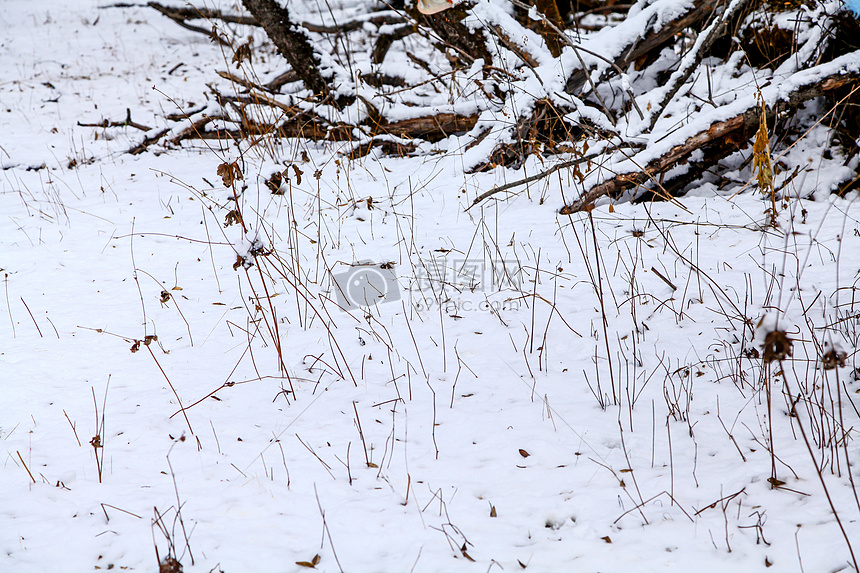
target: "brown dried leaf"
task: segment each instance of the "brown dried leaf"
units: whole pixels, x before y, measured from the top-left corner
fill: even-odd
[[[242,224],[242,217],[240,211],[234,209],[226,214],[225,220],[224,227],[228,227],[234,224]]]
[[[764,362],[769,363],[775,360],[781,360],[792,355],[793,349],[793,344],[791,340],[784,331],[772,331],[766,335],[763,349],[762,358]]]
[[[217,168],[216,173],[220,176],[225,187],[231,187],[233,181],[232,170],[229,163],[221,163]]]
[[[777,488],[782,486],[785,485],[785,482],[776,478],[772,477],[771,477],[767,479],[768,483],[770,483],[772,487]]]
[[[251,61],[253,38],[251,35],[246,43],[244,43],[237,47],[232,58],[232,62],[236,64],[237,69],[240,67],[242,62],[246,60]]]
[[[319,564],[321,560],[320,554],[316,554],[310,562],[306,561],[297,561],[296,564],[303,567],[311,568],[315,568],[317,564]]]
[[[612,541],[610,537],[609,536],[605,536],[600,538],[607,543],[612,543]]]
[[[491,505],[490,516],[492,518],[498,517],[497,516],[496,507]]]
[[[527,451],[523,449],[519,449],[519,454],[524,458],[526,458],[530,456],[530,455]]]
[[[838,352],[834,349],[832,349],[824,354],[821,360],[823,369],[827,370],[831,370],[837,367],[844,367],[846,363],[847,355],[845,352]]]
[[[183,566],[179,561],[172,557],[168,556],[159,564],[159,573],[183,573]]]
[[[225,187],[231,187],[235,181],[244,179],[238,163],[235,161],[231,163],[224,162],[217,167],[216,173],[220,176]]]
[[[274,172],[269,178],[264,181],[265,186],[275,195],[283,195],[283,190],[282,192],[281,187],[283,180],[283,176],[281,172]]]

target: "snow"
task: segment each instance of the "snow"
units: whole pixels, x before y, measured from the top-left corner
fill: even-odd
[[[78,125],[131,118],[155,131],[187,125],[165,116],[210,103],[208,85],[229,86],[214,73],[231,67],[218,46],[140,4],[7,2],[0,17],[0,54],[6,74],[0,85],[0,452],[0,571],[157,570],[156,554],[177,556],[187,572],[300,571],[319,554],[319,571],[700,571],[848,571],[852,560],[828,498],[856,552],[860,531],[857,368],[860,225],[856,194],[842,200],[828,193],[841,175],[815,153],[829,140],[821,126],[788,153],[777,186],[799,165],[802,175],[788,183],[777,229],[766,225],[770,201],[749,190],[730,197],[709,181],[677,203],[599,205],[590,213],[561,217],[556,210],[578,196],[581,184],[564,172],[466,211],[476,195],[525,174],[504,169],[468,175],[469,162],[492,146],[463,151],[465,137],[453,138],[414,157],[344,158],[337,144],[285,141],[272,148],[199,140],[135,155],[125,153],[151,131]],[[369,309],[340,309],[335,284],[363,260],[391,266],[398,294]],[[794,342],[792,359],[762,364],[762,342],[772,330],[784,330]],[[752,97],[755,87],[744,74],[714,78],[715,91]],[[641,9],[640,18],[671,18],[682,2],[662,0]],[[235,188],[224,188],[217,167],[235,161],[244,175]],[[847,351],[846,366],[826,370],[820,357],[834,346]],[[262,180],[286,168],[284,195],[272,195]],[[267,52],[259,73],[274,75],[286,66]],[[761,90],[768,102],[790,87],[777,83]],[[717,115],[704,113],[684,128],[693,133]],[[790,77],[822,77],[838,66],[834,64]],[[771,435],[780,487],[771,486]],[[439,109],[474,109],[441,96]],[[612,57],[608,44],[591,39],[588,48]],[[226,215],[237,207],[236,194],[246,228]],[[530,157],[525,176],[547,168]],[[233,268],[240,254],[254,266]]]

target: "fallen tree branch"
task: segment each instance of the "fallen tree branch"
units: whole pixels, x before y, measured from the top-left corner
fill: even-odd
[[[157,10],[166,16],[174,20],[204,19],[209,20],[217,19],[225,22],[232,23],[255,26],[260,25],[255,18],[246,16],[225,14],[219,10],[202,7],[175,7],[165,6],[157,2],[151,1],[146,4]]]
[[[673,20],[663,25],[655,32],[643,38],[636,38],[641,41],[631,41],[620,55],[614,61],[613,69],[618,70],[626,69],[630,64],[651,51],[659,48],[673,40],[675,35],[692,26],[711,15],[718,4],[721,0],[694,0],[692,7]],[[572,94],[578,92],[586,82],[588,78],[588,70],[578,69],[568,78],[565,87],[565,93]],[[643,31],[651,28],[651,23],[649,22],[643,27]]]
[[[319,61],[313,50],[310,40],[301,29],[291,22],[289,12],[275,0],[242,0],[244,5],[260,23],[280,53],[288,62],[309,89],[323,98],[329,95],[330,90],[327,82],[323,78],[319,69]]]
[[[413,24],[406,24],[389,33],[382,34],[378,37],[371,55],[371,62],[374,64],[381,64],[392,44],[396,41],[417,32],[417,27]]]
[[[439,113],[439,114],[403,120],[397,122],[376,124],[372,130],[377,133],[386,133],[402,138],[420,138],[433,141],[445,138],[454,133],[461,133],[470,131],[476,124],[478,119],[478,115],[464,116],[453,113]]]
[[[578,165],[595,159],[599,156],[598,152],[587,156],[583,156],[566,162],[559,163],[544,171],[517,181],[512,182],[489,190],[476,197],[466,210],[467,211],[479,203],[494,195],[547,177],[557,171]]]
[[[671,168],[688,159],[693,152],[700,149],[704,152],[701,164],[713,164],[724,157],[747,146],[752,135],[757,131],[762,113],[759,105],[753,98],[748,108],[743,112],[728,119],[712,123],[709,128],[690,137],[681,144],[674,146],[666,153],[649,161],[645,167],[637,171],[619,174],[608,180],[591,188],[572,204],[566,205],[560,210],[560,214],[571,214],[585,209],[604,196],[617,197],[626,190],[654,181]],[[841,71],[799,86],[784,96],[775,91],[779,98],[773,107],[767,110],[769,124],[777,113],[797,108],[802,103],[860,79],[860,72],[845,73]],[[636,156],[630,159],[635,162]]]
[[[201,33],[210,37],[217,41],[222,45],[228,45],[227,42],[216,34],[214,34],[212,29],[207,29],[189,24],[185,21],[192,18],[179,14],[182,12],[188,12],[195,13],[195,9],[179,9],[164,6],[156,2],[148,2],[147,5],[162,13],[180,26],[190,31]],[[194,14],[193,18],[201,18],[202,16]]]
[[[128,153],[132,155],[137,155],[146,151],[147,151],[148,146],[156,142],[171,131],[170,129],[164,129],[151,136],[145,137],[143,141],[129,150]]]
[[[99,127],[103,128],[114,127],[133,127],[142,131],[148,131],[153,128],[134,122],[131,117],[130,108],[127,108],[127,115],[125,120],[118,122],[105,119],[101,122],[97,123],[83,123],[78,120],[77,125],[83,127]]]
[[[362,19],[358,19],[350,21],[337,25],[329,26],[307,22],[301,22],[300,25],[306,29],[313,32],[323,34],[335,34],[344,33],[356,30],[363,27],[365,23],[371,23],[377,26],[397,24],[402,24],[407,23],[405,19],[399,16],[392,14],[386,14]]]
[[[733,0],[727,8],[700,34],[691,50],[686,54],[682,60],[680,68],[673,73],[669,81],[669,86],[661,101],[651,115],[648,130],[652,131],[659,118],[664,112],[667,106],[686,82],[695,69],[697,69],[704,55],[718,38],[724,35],[727,24],[736,14],[745,9],[751,0]]]
[[[405,11],[420,25],[430,29],[439,37],[446,46],[452,48],[464,59],[470,63],[478,59],[483,59],[485,64],[492,62],[492,58],[487,46],[486,38],[481,31],[472,31],[462,21],[466,16],[466,10],[459,5],[445,11],[430,15],[423,15],[414,5]]]

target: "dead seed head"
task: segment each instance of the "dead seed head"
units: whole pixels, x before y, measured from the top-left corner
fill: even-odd
[[[172,557],[167,557],[159,564],[159,573],[182,573],[183,569],[182,565],[179,561]]]
[[[834,349],[832,349],[826,353],[821,357],[822,367],[826,370],[831,370],[840,367],[845,367],[847,355],[845,352],[839,352]]]
[[[776,360],[781,360],[792,355],[793,347],[792,341],[784,331],[772,331],[766,335],[763,349],[762,358],[766,364]]]

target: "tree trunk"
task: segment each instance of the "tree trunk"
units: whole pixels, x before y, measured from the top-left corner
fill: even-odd
[[[242,0],[245,7],[255,18],[264,29],[281,54],[285,57],[305,85],[315,93],[323,97],[329,95],[329,88],[327,83],[322,77],[319,70],[319,63],[308,38],[301,29],[291,22],[288,10],[280,5],[276,0]]]

